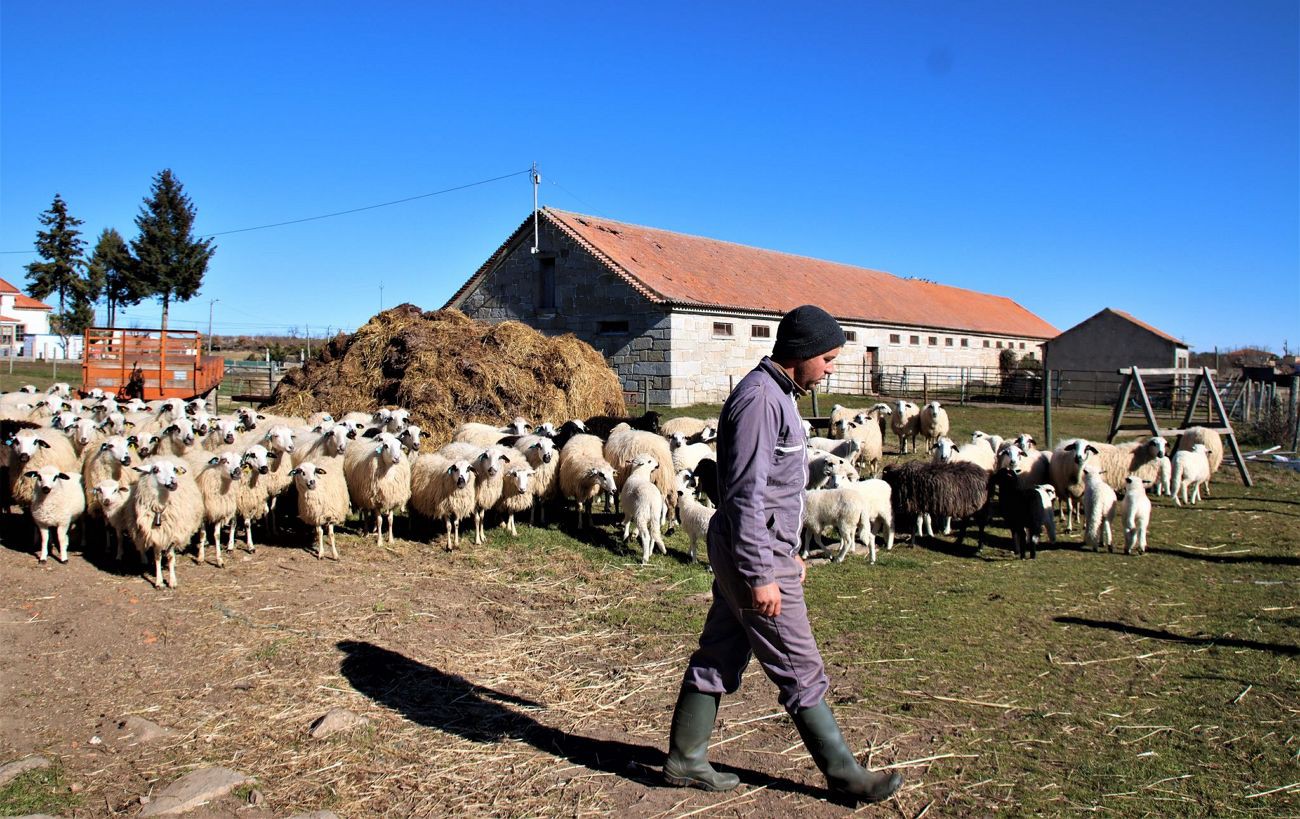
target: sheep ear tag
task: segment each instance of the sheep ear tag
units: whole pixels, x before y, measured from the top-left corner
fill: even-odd
[[[327,470],[322,468],[317,468],[316,471],[317,474],[322,475],[328,474]]]
[[[185,475],[189,472],[186,467],[181,466],[177,465],[175,469],[176,473],[180,475]]]
[[[209,465],[217,465],[221,460],[217,457],[212,457],[208,462]]]

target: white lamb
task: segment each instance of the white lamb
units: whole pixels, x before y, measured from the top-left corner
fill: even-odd
[[[112,538],[116,538],[115,560],[123,560],[125,542],[129,539],[130,529],[129,512],[133,483],[122,484],[112,479],[103,479],[92,487],[87,499],[88,504],[93,501],[97,506],[106,523],[105,530],[105,544],[106,552],[112,548]]]
[[[24,475],[34,482],[30,513],[37,528],[40,544],[38,559],[42,564],[47,561],[51,529],[56,533],[58,548],[57,561],[67,563],[68,532],[71,525],[80,519],[85,509],[85,494],[79,474],[64,472],[51,465],[45,465],[36,470],[30,470]]]
[[[1206,452],[1210,477],[1202,482],[1201,489],[1208,498],[1210,479],[1218,470],[1224,459],[1224,449],[1222,439],[1219,433],[1206,427],[1197,426],[1188,428],[1187,432],[1178,440],[1177,450],[1190,450],[1198,443],[1204,445]]]
[[[677,432],[667,437],[672,455],[672,462],[675,471],[683,469],[694,469],[700,461],[706,458],[716,458],[716,451],[706,443],[686,443],[686,437],[683,433]]]
[[[425,453],[415,459],[411,468],[411,506],[420,514],[431,519],[444,521],[447,533],[446,551],[459,547],[461,520],[473,516],[476,504],[475,473],[468,459],[450,459],[439,453]]]
[[[106,439],[88,453],[84,459],[82,467],[83,486],[92,489],[102,481],[110,479],[121,485],[129,487],[138,478],[138,474],[130,468],[133,459],[131,447],[126,437],[115,435]],[[92,494],[87,503],[87,514],[94,517],[100,517],[99,502]]]
[[[918,416],[918,431],[925,440],[928,448],[932,446],[937,439],[948,435],[950,428],[949,416],[938,401],[931,401],[920,410]]]
[[[647,565],[655,548],[665,555],[667,551],[662,537],[661,528],[666,519],[667,509],[662,495],[655,481],[655,475],[660,469],[658,460],[648,455],[641,455],[634,458],[620,491],[620,504],[624,518],[622,541],[628,542],[634,530],[642,546],[642,565]]]
[[[920,408],[915,404],[905,400],[898,400],[895,405],[890,420],[890,427],[899,440],[899,451],[904,455],[907,451],[907,439],[911,438],[912,450],[915,451],[916,439],[919,429],[919,418]]]
[[[885,537],[885,550],[892,550],[894,542],[894,531],[892,505],[892,489],[888,483],[879,479],[869,479],[840,485],[840,488],[854,493],[859,497],[861,516],[856,539],[868,544],[870,563],[875,564],[877,557],[876,537],[882,533]],[[856,545],[850,543],[849,552],[856,552]]]
[[[707,533],[712,518],[716,510],[703,505],[695,496],[695,487],[691,485],[689,472],[678,473],[677,484],[678,503],[677,511],[681,521],[681,526],[689,538],[689,554],[692,562],[697,562],[697,542],[704,542],[707,550]]]
[[[1135,546],[1142,555],[1147,552],[1147,535],[1151,512],[1151,502],[1146,493],[1144,483],[1141,477],[1134,475],[1126,479],[1125,493],[1120,514],[1125,529],[1125,554],[1130,554]]]
[[[376,517],[376,533],[379,545],[383,545],[383,521],[387,515],[389,543],[394,543],[393,520],[396,512],[405,508],[410,496],[410,459],[406,456],[400,443],[391,433],[381,432],[369,440],[348,448],[344,456],[344,471],[351,501],[359,509],[373,513]]]
[[[1075,514],[1083,499],[1085,490],[1084,473],[1085,467],[1097,451],[1096,447],[1084,439],[1076,439],[1063,440],[1052,453],[1049,469],[1052,484],[1059,499],[1065,504],[1067,524],[1067,531],[1073,532]]]
[[[1096,552],[1103,541],[1109,551],[1113,551],[1112,522],[1117,510],[1117,497],[1115,491],[1106,482],[1102,474],[1094,466],[1090,465],[1084,470],[1084,481],[1083,510],[1086,523],[1085,536],[1085,545],[1091,545]]]
[[[335,526],[345,522],[350,511],[348,487],[342,470],[336,466],[320,467],[307,460],[290,470],[298,496],[298,517],[304,523],[316,529],[316,558],[324,558],[324,532],[328,530],[332,559],[339,560],[335,539]]]
[[[811,552],[813,543],[820,551],[826,549],[822,536],[823,530],[829,527],[837,530],[840,538],[840,549],[834,556],[835,562],[841,562],[855,547],[855,540],[861,524],[862,514],[860,498],[849,490],[832,485],[829,489],[806,490],[804,497],[801,544],[801,555],[806,558]]]
[[[163,587],[162,562],[165,554],[168,571],[168,587],[177,588],[174,565],[176,549],[183,550],[201,527],[203,519],[203,501],[197,485],[184,467],[167,458],[150,459],[135,469],[142,474],[134,490],[130,516],[132,527],[132,539],[143,556],[152,553],[154,560],[154,583],[157,588]]]
[[[552,439],[540,434],[534,434],[521,437],[515,442],[515,446],[524,456],[528,465],[534,470],[530,482],[530,490],[534,500],[530,514],[530,522],[535,522],[540,515],[540,522],[545,525],[545,504],[558,494],[558,476],[560,461],[560,453]]]
[[[1197,443],[1189,450],[1180,449],[1174,453],[1172,460],[1172,472],[1171,483],[1173,497],[1176,505],[1193,505],[1199,501],[1202,487],[1209,482],[1212,471],[1205,444]]]
[[[531,510],[535,500],[532,490],[533,469],[525,465],[516,465],[505,470],[503,474],[501,495],[495,507],[497,512],[507,514],[506,527],[511,536],[517,537],[518,533],[515,523],[515,515]]]
[[[1157,460],[1156,465],[1156,479],[1154,484],[1157,496],[1166,495],[1171,494],[1172,476],[1172,462],[1168,455]]]

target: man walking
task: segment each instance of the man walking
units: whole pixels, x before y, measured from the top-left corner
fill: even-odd
[[[810,626],[802,588],[806,567],[797,555],[807,472],[806,438],[797,407],[797,398],[830,372],[846,338],[836,321],[821,308],[806,304],[787,313],[780,321],[774,348],[733,390],[720,414],[717,459],[721,503],[708,531],[708,553],[714,573],[713,600],[697,649],[689,660],[672,721],[669,755],[664,770],[667,783],[716,791],[730,790],[740,784],[737,776],[716,771],[708,762],[707,750],[722,693],[733,694],[752,655],[779,690],[779,703],[788,710],[810,754],[836,795],[873,803],[890,797],[902,783],[900,774],[868,771],[858,764],[824,699],[830,685]]]

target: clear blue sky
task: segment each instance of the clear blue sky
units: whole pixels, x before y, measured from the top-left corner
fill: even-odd
[[[91,242],[109,225],[129,238],[152,175],[173,168],[198,208],[198,232],[215,233],[386,202],[523,170],[535,159],[543,172],[543,205],[854,264],[1010,296],[1063,330],[1108,305],[1126,310],[1202,349],[1248,344],[1300,348],[1300,19],[1295,1],[689,3],[1,2],[0,7],[0,251],[30,250],[41,212],[61,193]],[[200,297],[172,308],[175,326],[205,328],[213,297],[218,333],[359,327],[384,303],[440,307],[532,208],[526,175],[464,191],[316,222],[221,236]],[[21,287],[30,255],[0,254],[0,275]],[[127,321],[154,326],[161,307],[149,302],[127,311]]]

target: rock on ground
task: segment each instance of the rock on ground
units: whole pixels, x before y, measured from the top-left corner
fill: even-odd
[[[349,730],[369,724],[368,719],[345,709],[335,708],[320,717],[307,729],[311,737],[317,739],[321,739],[340,732]]]
[[[0,766],[0,787],[26,772],[50,767],[52,763],[49,759],[41,756],[34,756]]]
[[[228,768],[218,767],[195,770],[175,781],[149,803],[139,815],[143,817],[177,815],[202,806],[229,793],[239,786],[254,783],[253,778]]]

